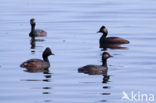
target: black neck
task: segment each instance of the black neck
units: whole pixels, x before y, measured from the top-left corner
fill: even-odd
[[[107,59],[102,58],[102,66],[108,67],[107,66]]]
[[[103,33],[103,34],[100,39],[103,43],[104,38],[105,39],[106,39],[107,33]]]
[[[107,33],[103,32],[103,36],[106,37],[107,35]]]
[[[107,35],[103,34],[100,39],[99,42],[100,48],[103,48],[104,47],[104,43],[106,38],[106,36]]]
[[[49,64],[49,61],[48,56],[47,56],[43,54],[42,56],[44,61],[48,62]]]
[[[31,32],[32,34],[35,30],[35,24],[31,24]]]

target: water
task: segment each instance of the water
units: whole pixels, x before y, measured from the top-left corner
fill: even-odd
[[[127,1],[123,0],[81,0],[77,1],[69,0],[49,0],[45,1],[41,0],[27,0],[23,1],[19,0],[1,0],[0,3],[0,39],[0,85],[0,102],[3,103],[67,103],[100,103],[104,102],[109,103],[118,102],[127,103],[129,100],[121,100],[123,90],[130,95],[131,91],[149,94],[156,94],[155,88],[156,82],[155,68],[156,60],[156,51],[155,47],[156,33],[155,25],[156,21],[156,1],[152,0],[131,0]],[[77,72],[77,69],[82,66],[89,64],[101,65],[101,55],[103,52],[99,47],[99,39],[101,35],[96,33],[102,25],[106,26],[109,32],[109,36],[118,36],[126,39],[130,41],[129,45],[123,45],[129,49],[124,50],[118,49],[113,50],[109,49],[106,51],[115,57],[108,59],[108,74],[110,77],[107,83],[103,83],[103,75],[89,75]],[[49,73],[44,73],[40,72],[34,73],[26,72],[25,69],[18,67],[24,61],[33,58],[40,58],[43,51],[46,47],[50,47],[55,54],[55,56],[51,56],[50,59],[51,66],[49,69]],[[30,39],[28,35],[30,31],[30,26],[29,22],[30,18],[35,18],[37,23],[37,28],[42,28],[48,32],[48,36],[43,38],[37,38],[45,41],[36,42],[36,48],[31,50]]]

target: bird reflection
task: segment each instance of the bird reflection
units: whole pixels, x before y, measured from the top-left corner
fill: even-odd
[[[51,74],[48,68],[44,69],[31,68],[27,68],[25,71],[25,72],[34,73],[42,72],[44,76],[44,78],[40,80],[39,79],[35,80],[37,79],[28,79],[22,81],[40,81],[45,82],[51,82],[52,75]],[[42,86],[44,87],[40,87],[43,89],[42,94],[47,94],[45,95],[50,94],[52,94],[50,92],[52,88],[50,86]],[[48,84],[46,83],[46,84],[44,83],[46,85]],[[50,101],[49,99],[48,101]]]
[[[47,71],[45,71],[43,72],[45,79],[42,80],[45,82],[51,82],[51,77],[52,77],[50,72],[49,71],[48,69]],[[46,90],[41,93],[43,94],[52,94],[50,93],[51,87],[47,86],[44,86],[42,89]]]
[[[104,84],[103,89],[105,90],[100,94],[106,96],[111,95],[111,93],[110,92],[106,92],[108,88],[109,90],[110,88],[110,86],[106,86],[106,85],[109,81],[110,77],[110,75],[107,75],[107,71],[103,76],[102,84],[103,82]],[[107,100],[105,99],[101,100],[99,101],[101,102],[107,102]]]
[[[108,73],[108,68],[107,70],[103,75],[103,79],[102,83],[108,83],[110,78],[110,75],[106,74]]]
[[[27,69],[23,71],[26,71],[24,72],[35,73],[41,72],[46,75],[44,75],[45,77],[45,79],[41,80],[45,82],[50,82],[51,74],[49,71],[49,68],[42,68],[32,67],[28,67],[30,68],[25,68]]]
[[[35,38],[33,36],[30,41],[31,47],[31,49],[35,49],[36,45]]]
[[[42,68],[32,67],[28,67],[30,68],[25,68],[27,69],[23,71],[31,73],[37,73],[42,72],[44,75],[45,79],[41,80],[44,81],[49,82],[49,81],[51,78],[52,77],[50,72],[49,69],[50,68]],[[29,78],[29,81],[40,81],[38,80],[30,80]]]
[[[46,73],[44,72],[49,72],[49,69],[47,68],[42,68],[32,67],[28,67],[30,68],[25,68],[27,69],[23,71],[33,73],[41,72]]]
[[[126,47],[122,47],[121,44],[100,44],[100,48],[104,49],[102,50],[113,49],[129,49]]]
[[[31,52],[34,53],[35,53],[36,43],[37,42],[43,42],[45,40],[43,39],[35,39],[35,37],[31,37],[30,43],[31,47]]]
[[[44,102],[46,102],[47,103],[52,101],[50,100],[44,100]]]

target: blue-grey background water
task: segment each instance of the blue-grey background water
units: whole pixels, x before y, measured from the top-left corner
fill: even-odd
[[[80,0],[76,1],[72,0],[8,0],[0,0],[0,72],[0,102],[3,103],[100,103],[104,102],[109,103],[118,102],[127,103],[129,100],[121,100],[122,92],[125,91],[129,96],[132,91],[136,93],[140,92],[141,93],[152,94],[156,95],[156,48],[155,50],[156,44],[156,0]],[[101,35],[96,33],[102,25],[106,26],[109,32],[109,36],[116,36],[124,38],[130,41],[130,44],[122,46],[129,48],[125,50],[117,49],[113,50],[109,49],[106,51],[115,57],[108,59],[108,74],[110,77],[107,83],[103,83],[103,75],[89,75],[77,72],[78,67],[80,67],[89,64],[101,65],[101,55],[103,52],[99,47],[99,39]],[[55,54],[55,56],[51,56],[50,59],[51,66],[49,69],[49,74],[43,73],[42,72],[34,73],[24,72],[25,69],[18,67],[22,62],[28,59],[35,58],[42,58],[41,56],[43,51],[46,47],[50,47]],[[37,23],[36,28],[41,28],[47,31],[47,37],[41,38],[45,40],[41,42],[36,42],[36,48],[32,50],[30,43],[31,38],[28,35],[30,31],[30,24],[29,22],[30,18],[35,18]]]

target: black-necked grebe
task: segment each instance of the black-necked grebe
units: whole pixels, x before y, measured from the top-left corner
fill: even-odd
[[[31,28],[31,32],[29,34],[30,37],[37,37],[46,36],[47,34],[47,32],[43,30],[39,29],[35,29],[36,22],[34,18],[33,18],[31,19],[30,20]]]
[[[103,33],[103,34],[100,39],[99,44],[100,42],[100,47],[102,48],[103,47],[107,47],[107,45],[111,45],[111,46],[115,44],[115,45],[118,44],[116,45],[121,44],[128,44],[129,42],[130,41],[117,37],[106,37],[108,33],[108,32],[105,26],[102,26],[98,32],[99,33]]]
[[[53,55],[54,55],[51,51],[51,49],[50,48],[46,48],[43,53],[42,55],[43,59],[44,60],[38,59],[31,59],[24,62],[19,66],[21,67],[31,69],[31,68],[40,69],[46,69],[50,67],[50,62],[49,64],[48,56]]]
[[[112,57],[109,53],[105,52],[102,54],[102,65],[88,65],[78,68],[78,72],[80,72],[92,75],[98,75],[103,74],[104,75],[107,71],[108,67],[107,66],[107,59],[110,57]]]

